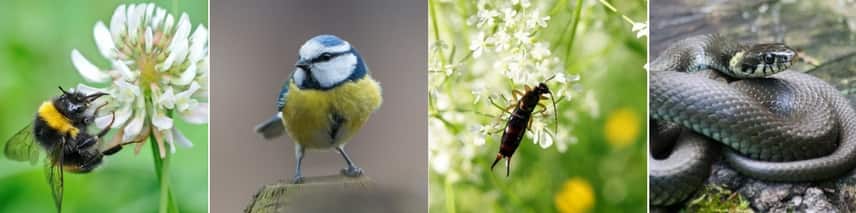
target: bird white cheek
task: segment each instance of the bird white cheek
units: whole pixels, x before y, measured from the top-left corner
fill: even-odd
[[[297,68],[294,72],[293,76],[292,77],[295,83],[299,85],[301,85],[305,78],[305,71],[299,68]]]
[[[326,88],[343,81],[349,77],[353,72],[356,65],[357,59],[352,53],[334,58],[329,61],[315,64],[311,73],[321,86]]]

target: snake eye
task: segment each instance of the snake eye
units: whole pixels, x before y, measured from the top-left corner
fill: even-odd
[[[763,59],[766,64],[773,64],[775,60],[774,56],[772,54],[768,53],[763,55]]]

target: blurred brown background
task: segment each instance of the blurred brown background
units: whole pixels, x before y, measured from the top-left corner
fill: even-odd
[[[294,147],[288,136],[267,142],[253,131],[254,126],[275,113],[275,100],[282,84],[290,77],[300,45],[313,36],[324,33],[334,34],[348,41],[358,49],[368,64],[372,76],[382,84],[384,101],[380,109],[346,148],[352,158],[375,182],[372,195],[355,199],[367,205],[384,205],[371,211],[412,212],[427,211],[427,94],[426,89],[427,43],[427,7],[425,1],[371,0],[357,1],[315,1],[247,0],[241,1],[211,0],[211,53],[212,57],[210,143],[210,212],[240,212],[245,208],[255,192],[263,185],[290,178],[294,175]],[[346,164],[336,152],[309,152],[304,159],[303,169],[304,177],[336,174]],[[329,199],[319,198],[318,204],[337,205],[334,196]]]

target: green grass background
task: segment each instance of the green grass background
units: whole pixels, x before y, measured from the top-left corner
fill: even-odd
[[[41,0],[5,0],[0,3],[0,102],[0,142],[3,142],[33,119],[36,109],[41,102],[51,98],[59,93],[57,86],[71,88],[84,81],[75,70],[70,59],[71,49],[76,48],[91,61],[102,68],[109,67],[109,62],[99,54],[92,35],[95,23],[100,20],[109,26],[113,11],[118,5],[145,1],[111,1],[73,0],[63,1]],[[147,143],[138,155],[134,155],[132,147],[127,148],[117,155],[105,158],[103,166],[88,174],[66,174],[64,212],[157,212],[159,193],[150,147]],[[189,149],[179,148],[171,161],[171,186],[181,212],[207,212],[207,165],[207,125],[190,125],[177,120],[177,125],[194,143],[194,147]],[[0,163],[0,212],[55,212],[50,192],[41,165],[34,166],[1,158]],[[194,26],[204,24],[207,28],[208,6],[205,0],[155,1],[157,5],[170,11],[177,19],[182,11],[188,13]]]

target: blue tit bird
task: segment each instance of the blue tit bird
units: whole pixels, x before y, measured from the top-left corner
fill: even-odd
[[[341,171],[344,175],[354,177],[362,175],[362,169],[356,166],[343,148],[355,134],[359,131],[369,118],[382,104],[381,87],[369,74],[368,68],[359,53],[346,41],[332,35],[320,35],[312,38],[303,44],[299,51],[299,58],[295,69],[280,91],[277,101],[277,113],[270,119],[256,126],[256,131],[266,139],[273,139],[287,132],[295,144],[296,165],[294,179],[295,184],[304,181],[301,172],[301,164],[306,150],[336,150],[344,159],[348,166]]]

